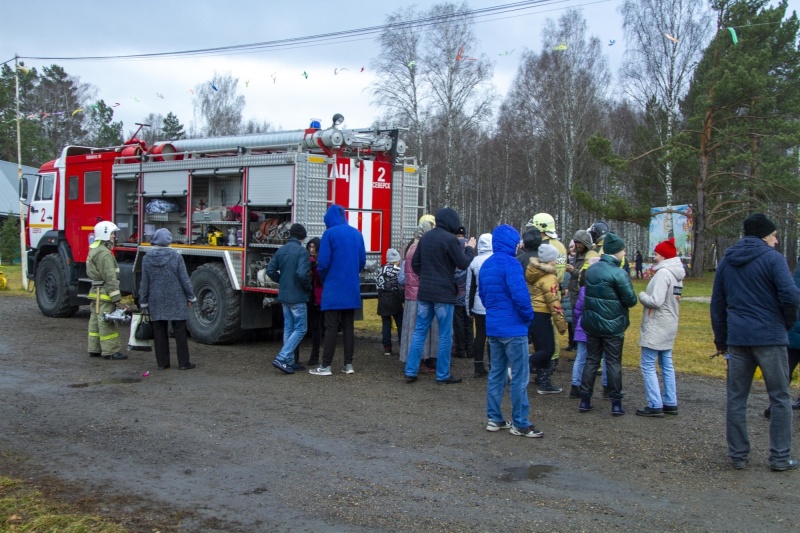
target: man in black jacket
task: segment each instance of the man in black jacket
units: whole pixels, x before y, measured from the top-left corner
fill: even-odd
[[[440,384],[460,383],[462,379],[453,377],[450,373],[450,352],[452,344],[452,324],[454,307],[457,297],[457,288],[455,278],[455,268],[466,269],[474,258],[475,237],[470,238],[463,252],[455,233],[461,225],[458,214],[450,208],[442,208],[436,214],[436,227],[422,236],[412,260],[412,268],[419,276],[418,307],[416,325],[409,351],[405,372],[407,384],[416,381],[423,347],[432,319],[436,317],[440,333],[438,349],[436,380]]]
[[[538,258],[538,251],[539,247],[542,243],[542,239],[540,231],[536,228],[531,227],[526,229],[522,236],[522,248],[516,257],[521,264],[524,272],[528,265],[532,257]]]

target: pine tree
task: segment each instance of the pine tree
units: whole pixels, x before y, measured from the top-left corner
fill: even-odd
[[[10,264],[20,257],[20,233],[19,222],[17,218],[12,216],[6,219],[0,228],[0,259],[3,263]]]
[[[19,74],[20,88],[20,109],[21,119],[20,128],[22,164],[37,166],[53,157],[55,152],[43,133],[43,120],[32,95],[35,91],[39,78],[35,68],[31,68],[26,71],[20,70]],[[0,160],[17,161],[16,109],[15,76],[14,69],[8,65],[3,65],[0,71]]]
[[[99,100],[94,104],[92,104],[87,113],[90,145],[97,147],[116,146],[123,144],[122,133],[122,122],[113,122],[113,109],[107,105],[103,100]]]
[[[184,126],[180,123],[176,115],[171,112],[170,111],[163,120],[161,127],[161,135],[166,140],[178,140],[183,138],[187,135],[184,130]]]
[[[799,202],[800,196],[795,148],[800,144],[800,53],[797,48],[799,23],[795,12],[784,21],[787,4],[785,0],[772,7],[769,0],[714,0],[711,5],[718,13],[718,32],[697,68],[688,94],[682,105],[687,125],[675,144],[676,153],[695,164],[694,236],[695,242],[692,266],[695,275],[702,275],[705,266],[707,235],[733,227],[748,213],[759,210],[769,211],[770,201]],[[738,43],[733,41],[729,27],[736,29]]]
[[[42,68],[42,74],[38,78],[38,82],[32,92],[30,113],[35,114],[40,122],[43,135],[47,142],[51,152],[47,159],[56,157],[65,146],[83,143],[87,133],[83,126],[84,117],[89,115],[75,111],[86,107],[86,103],[95,90],[91,85],[80,82],[79,78],[70,75],[61,67],[57,65]]]

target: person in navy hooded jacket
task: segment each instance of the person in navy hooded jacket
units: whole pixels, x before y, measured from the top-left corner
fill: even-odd
[[[436,376],[437,384],[448,384],[461,383],[461,378],[453,377],[450,373],[450,351],[452,344],[452,325],[454,308],[457,298],[457,287],[455,279],[455,268],[467,269],[474,257],[475,237],[470,238],[463,251],[455,233],[461,225],[458,214],[452,208],[440,208],[435,215],[436,226],[422,236],[412,259],[412,268],[419,276],[417,320],[405,368],[406,383],[412,383],[416,380],[423,348],[431,322],[435,317],[439,327],[439,339]]]
[[[527,392],[529,377],[528,348],[528,329],[534,315],[522,267],[514,256],[520,234],[510,225],[500,225],[493,231],[492,240],[493,254],[482,264],[478,292],[486,310],[486,333],[489,339],[491,355],[491,369],[489,374],[487,390],[487,431],[495,432],[508,428],[513,435],[535,438],[542,437],[544,433],[536,429],[528,419],[530,407]],[[511,368],[510,392],[512,407],[512,421],[503,420],[501,404],[508,379],[506,371]]]
[[[748,463],[750,447],[746,415],[747,402],[756,368],[761,368],[770,402],[770,450],[769,463],[772,470],[781,471],[798,468],[798,461],[791,458],[792,430],[792,414],[789,389],[789,368],[787,362],[788,332],[796,323],[800,293],[793,280],[785,258],[775,248],[778,242],[776,225],[762,213],[753,213],[744,222],[744,238],[727,249],[716,270],[710,308],[714,340],[718,353],[728,353],[726,432],[729,456],[735,469],[745,469]]]
[[[354,318],[356,309],[360,309],[362,305],[359,273],[364,269],[366,262],[366,251],[362,234],[355,228],[348,224],[344,208],[336,203],[329,207],[324,217],[327,230],[322,235],[317,263],[319,276],[323,283],[321,310],[324,314],[325,331],[323,343],[323,360],[320,366],[309,370],[312,375],[328,376],[332,375],[331,366],[336,346],[338,332],[340,325],[343,333],[344,365],[341,372],[353,375],[354,331]]]

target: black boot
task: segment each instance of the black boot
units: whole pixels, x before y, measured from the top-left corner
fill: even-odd
[[[483,362],[475,362],[474,365],[474,373],[473,377],[476,378],[480,378],[484,377],[488,375],[488,373],[483,364]]]
[[[537,394],[557,394],[562,392],[562,389],[552,385],[551,378],[554,368],[552,360],[549,365],[549,366],[539,371],[539,385],[537,389]]]

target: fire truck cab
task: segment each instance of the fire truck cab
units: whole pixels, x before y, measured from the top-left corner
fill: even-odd
[[[64,148],[59,158],[43,165],[34,179],[25,182],[21,199],[27,204],[26,239],[28,278],[35,282],[37,303],[44,316],[69,317],[86,304],[90,283],[84,267],[96,222],[109,219],[120,228],[113,251],[119,264],[121,290],[136,297],[143,258],[157,229],[168,228],[173,236],[172,246],[184,259],[198,301],[189,313],[188,328],[194,340],[208,344],[232,342],[246,329],[280,327],[282,316],[277,299],[278,287],[264,272],[274,252],[288,240],[291,223],[304,224],[309,238],[323,235],[325,210],[334,203],[344,206],[349,224],[362,231],[367,253],[367,266],[361,276],[361,297],[375,297],[374,277],[390,247],[401,248],[411,237],[426,200],[426,174],[413,157],[407,157],[399,129],[340,130],[336,115],[332,127],[322,130],[315,121],[309,129],[242,136],[162,142],[149,147],[135,138],[118,147],[98,148],[71,146]]]

